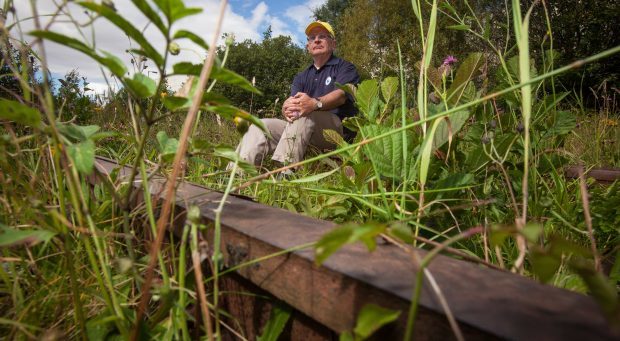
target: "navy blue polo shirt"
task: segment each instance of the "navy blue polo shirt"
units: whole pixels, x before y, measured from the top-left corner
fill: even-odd
[[[355,67],[352,63],[336,57],[332,54],[331,58],[320,69],[316,69],[314,65],[311,65],[295,76],[291,90],[291,97],[300,92],[302,92],[313,98],[321,97],[337,89],[334,83],[358,85],[360,79]],[[337,108],[330,111],[336,114],[341,120],[347,117],[356,116],[358,109],[354,106],[352,95],[346,94],[347,98],[344,104]]]

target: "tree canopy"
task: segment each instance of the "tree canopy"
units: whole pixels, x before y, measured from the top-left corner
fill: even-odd
[[[231,45],[226,63],[226,67],[255,82],[255,86],[263,92],[262,96],[253,96],[249,93],[236,87],[224,84],[216,84],[214,91],[221,93],[241,108],[252,111],[262,117],[272,116],[274,111],[279,113],[279,107],[284,99],[289,96],[291,83],[296,73],[311,61],[303,49],[295,45],[289,37],[280,36],[272,38],[270,28],[264,34],[264,40],[259,43],[248,40],[240,42],[235,42]],[[220,59],[224,57],[224,49],[219,50]],[[275,104],[278,99],[280,104]]]
[[[336,28],[340,55],[355,64],[363,77],[393,75],[398,69],[398,58],[397,41],[400,45],[406,71],[412,71],[422,55],[419,23],[413,12],[410,2],[393,0],[329,0],[314,11],[315,18],[329,21]],[[530,29],[530,47],[534,55],[543,56],[542,50],[553,49],[558,57],[555,66],[564,65],[620,44],[620,27],[617,18],[620,13],[620,2],[613,0],[579,0],[575,1],[549,0],[542,2],[528,0],[522,2],[524,13],[533,5]],[[471,52],[485,52],[489,58],[490,69],[498,67],[497,52],[508,58],[516,53],[514,35],[510,13],[504,0],[492,0],[456,1],[440,0],[434,51],[435,60],[433,64],[441,63],[441,58],[451,54],[461,59]],[[620,79],[620,58],[609,58],[588,66],[562,78],[566,87],[580,86],[593,88],[604,81],[616,85]],[[428,2],[422,7],[423,18],[429,18],[430,6]],[[500,50],[492,50],[494,46]]]

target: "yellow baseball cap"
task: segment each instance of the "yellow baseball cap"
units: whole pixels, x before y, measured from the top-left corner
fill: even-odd
[[[315,28],[316,27],[322,27],[326,29],[334,39],[335,35],[334,31],[332,27],[329,23],[318,20],[311,23],[306,27],[305,31],[306,35],[308,35],[311,29]]]

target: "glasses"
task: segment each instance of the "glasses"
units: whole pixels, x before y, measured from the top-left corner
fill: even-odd
[[[318,34],[320,35],[313,35],[307,36],[307,41],[310,42],[316,40],[314,39],[324,40],[331,39],[331,36],[323,34]]]

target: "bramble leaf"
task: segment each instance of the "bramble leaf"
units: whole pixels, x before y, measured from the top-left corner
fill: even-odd
[[[370,79],[362,82],[358,87],[356,91],[356,103],[358,107],[362,113],[368,120],[372,122],[375,118],[377,113],[379,98],[379,86],[377,80]]]

